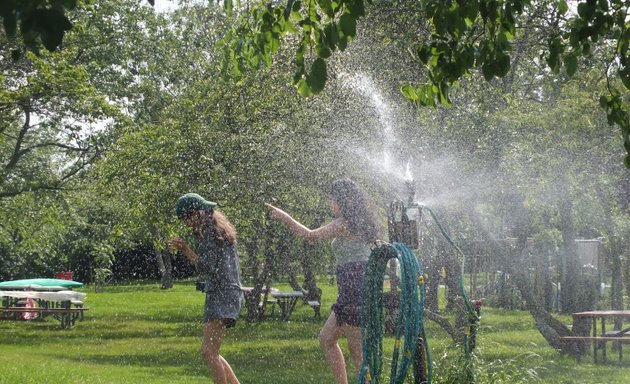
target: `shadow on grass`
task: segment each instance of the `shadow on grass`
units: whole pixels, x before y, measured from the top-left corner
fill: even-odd
[[[86,319],[78,323],[71,329],[63,330],[59,328],[59,323],[55,320],[48,318],[43,321],[0,321],[0,345],[23,345],[28,346],[67,343],[77,344],[86,343],[97,343],[104,340],[144,339],[153,339],[167,337],[201,337],[203,330],[203,323],[198,319],[192,320],[188,317],[174,318],[169,317],[167,322],[159,316],[144,317],[140,316],[130,316],[111,319]],[[268,321],[257,323],[249,323],[244,320],[239,320],[236,327],[228,330],[227,338],[234,337],[243,340],[261,340],[266,337],[277,342],[307,339],[317,340],[321,323],[293,321],[289,322],[279,321]]]
[[[228,360],[244,383],[264,382],[273,383],[319,383],[321,371],[327,369],[323,355],[316,340],[280,342],[267,338],[263,341],[238,339],[229,334],[222,349],[222,355]],[[161,369],[168,368],[175,368],[191,376],[202,377],[209,377],[200,353],[200,343],[187,340],[181,342],[175,338],[169,338],[158,346],[155,342],[148,342],[154,347],[149,349],[140,348],[124,351],[114,350],[110,353],[94,350],[72,354],[55,354],[55,358],[71,364],[83,364],[106,367],[111,366],[136,368],[136,367]],[[300,372],[310,372],[314,379],[304,381],[298,376]]]

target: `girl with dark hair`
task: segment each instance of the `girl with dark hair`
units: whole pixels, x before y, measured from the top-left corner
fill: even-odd
[[[220,354],[220,348],[227,328],[234,327],[243,303],[243,294],[241,289],[239,259],[236,249],[236,230],[223,214],[215,209],[216,203],[211,202],[194,193],[190,193],[178,198],[176,209],[178,217],[191,228],[198,242],[198,247],[196,252],[179,236],[168,241],[169,248],[181,252],[190,260],[205,277],[204,331],[201,352],[215,384],[240,384],[229,364]]]
[[[342,335],[347,338],[348,346],[357,374],[362,362],[362,348],[360,324],[360,292],[361,280],[371,251],[370,246],[378,237],[378,225],[365,194],[357,184],[347,178],[333,182],[331,189],[331,205],[334,217],[331,222],[319,228],[311,230],[280,209],[268,204],[272,217],[280,220],[287,224],[292,231],[306,240],[332,240],[332,249],[335,257],[338,292],[337,301],[332,307],[332,311],[319,335],[320,343],[337,384],[348,384],[345,360],[338,341]]]

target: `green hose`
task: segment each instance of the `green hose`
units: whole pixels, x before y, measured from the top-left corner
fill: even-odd
[[[419,336],[423,340],[426,356],[427,384],[431,384],[432,366],[424,325],[424,311],[425,289],[422,271],[418,260],[412,251],[403,244],[395,242],[391,244],[379,244],[372,250],[362,282],[361,309],[361,322],[363,358],[358,380],[358,384],[380,384],[383,367],[383,283],[388,260],[394,258],[399,260],[401,267],[401,295],[395,335],[395,340],[389,384],[402,384],[406,378],[409,366],[419,358],[418,343]],[[468,362],[465,369],[468,382],[475,382],[471,364],[471,356],[475,346],[480,317],[479,303],[472,303],[465,292],[464,279],[465,255],[453,241],[443,227],[432,210],[425,206],[421,207],[428,211],[444,237],[461,257],[461,272],[458,286],[468,314],[468,325],[464,338],[464,349]],[[403,345],[400,344],[404,333]]]
[[[429,384],[431,375],[431,365],[427,342],[424,336],[424,301],[425,293],[423,275],[417,258],[413,252],[402,243],[379,244],[372,250],[362,282],[361,309],[361,323],[363,350],[363,360],[359,376],[359,384],[381,384],[383,348],[383,283],[388,260],[394,258],[399,260],[401,268],[400,302],[390,376],[389,384],[402,384],[407,376],[410,365],[418,358],[418,338],[422,333],[428,362],[427,366],[429,370]]]

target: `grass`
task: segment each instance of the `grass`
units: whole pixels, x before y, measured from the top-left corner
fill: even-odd
[[[88,290],[86,319],[70,330],[61,330],[54,319],[30,322],[0,321],[0,383],[86,383],[209,383],[210,379],[199,353],[202,325],[200,321],[204,295],[196,291],[192,282],[180,282],[171,290],[161,290],[156,283],[129,284],[105,287],[104,292],[98,293]],[[537,330],[531,316],[526,312],[484,308],[474,371],[479,383],[528,383],[532,382],[565,384],[598,383],[630,383],[630,350],[625,352],[624,360],[619,364],[616,353],[609,351],[608,364],[593,365],[591,356],[586,356],[580,364],[550,348]],[[272,384],[333,383],[332,378],[319,347],[317,336],[323,321],[315,321],[310,306],[298,304],[291,322],[283,322],[274,317],[262,323],[250,324],[243,320],[229,330],[222,352],[234,368],[242,383]],[[427,329],[434,368],[434,383],[453,383],[453,377],[462,376],[461,350],[452,346],[446,334],[433,323],[428,323]],[[324,293],[322,316],[327,317],[336,289],[322,282]],[[392,339],[386,339],[385,364],[391,355]],[[570,317],[562,319],[570,324]]]

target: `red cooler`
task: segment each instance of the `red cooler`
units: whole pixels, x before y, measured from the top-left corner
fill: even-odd
[[[73,280],[73,272],[57,272],[55,276],[58,279],[69,280]]]

